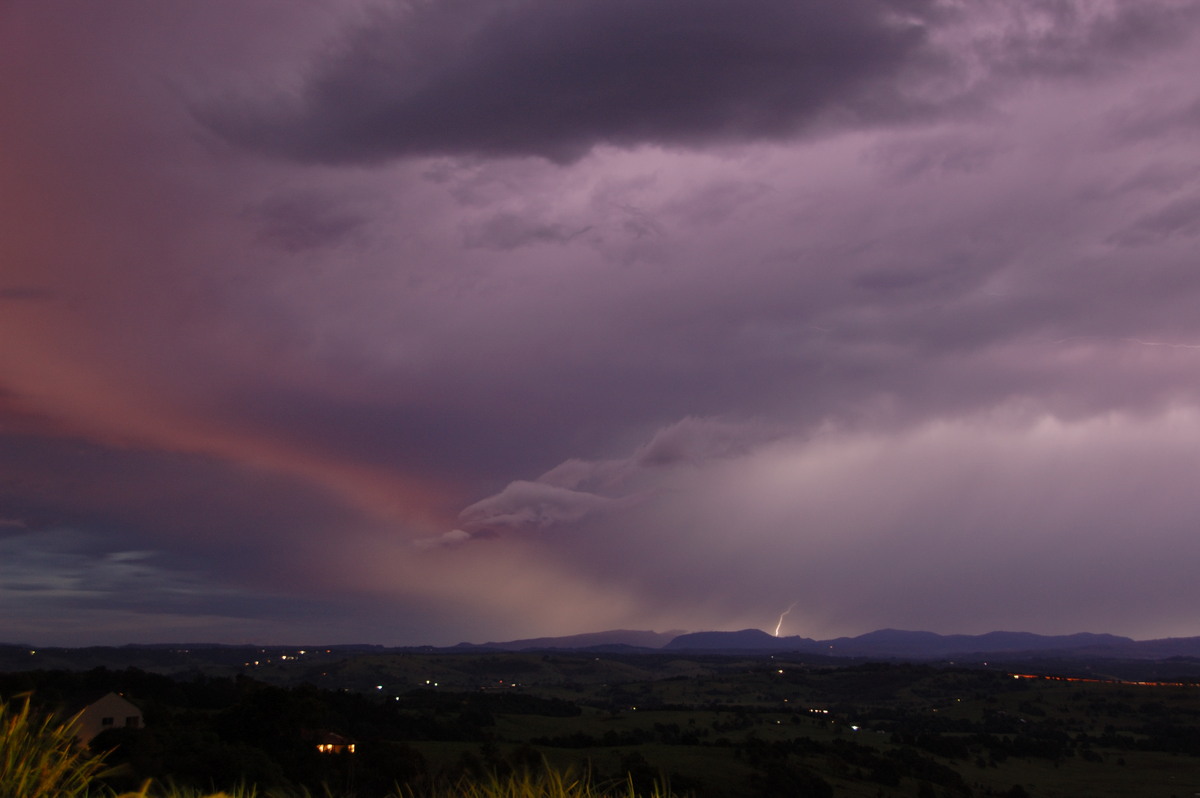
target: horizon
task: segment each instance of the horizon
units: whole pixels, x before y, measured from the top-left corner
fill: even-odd
[[[960,637],[975,638],[993,635],[1029,635],[1041,638],[1074,637],[1079,636],[1114,637],[1138,643],[1186,639],[1200,639],[1200,635],[1156,638],[1138,638],[1106,632],[1080,631],[1058,634],[1046,634],[1013,629],[994,629],[979,633],[933,632],[922,629],[901,629],[884,627],[857,634],[817,638],[797,633],[777,635],[758,627],[746,627],[741,629],[708,629],[691,631],[673,630],[665,632],[642,629],[610,629],[561,635],[544,635],[480,641],[463,640],[446,644],[420,643],[395,643],[364,641],[326,641],[288,642],[192,640],[128,641],[116,643],[53,644],[0,639],[0,646],[38,649],[104,648],[181,646],[301,648],[342,647],[415,648],[449,649],[462,646],[477,647],[543,640],[562,640],[581,637],[627,634],[649,634],[673,638],[691,635],[716,634],[735,634],[747,632],[759,632],[768,637],[784,640],[799,639],[822,643],[838,640],[855,640],[884,632],[924,635],[928,634],[943,638]]]
[[[1139,640],[1198,636],[1200,369],[1200,109],[1200,6],[1185,0],[1019,4],[942,0],[850,0],[829,4],[710,0],[520,0],[516,2],[356,0],[279,10],[260,0],[219,0],[186,6],[16,0],[0,16],[0,70],[22,78],[1,84],[0,176],[0,637],[53,646],[136,640],[318,640],[417,646],[566,635],[581,628],[764,628],[825,640],[889,627],[966,634],[1013,628],[1060,635],[1095,628]]]

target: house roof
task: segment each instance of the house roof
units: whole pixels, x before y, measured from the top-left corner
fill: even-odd
[[[315,739],[318,744],[325,745],[352,745],[355,741],[349,738],[334,732],[326,731],[322,731],[315,734]]]

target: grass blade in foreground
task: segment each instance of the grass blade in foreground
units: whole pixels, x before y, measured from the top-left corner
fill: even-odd
[[[51,716],[34,717],[27,695],[19,708],[0,700],[0,798],[81,798],[87,795],[89,784],[104,768],[102,760],[76,744],[75,736],[68,723],[56,724]]]
[[[495,776],[488,780],[465,779],[449,791],[435,793],[431,798],[673,798],[672,794],[656,786],[650,795],[639,796],[630,782],[622,787],[611,790],[595,787],[587,778],[575,778],[569,773],[563,773],[549,768],[535,773],[516,774],[503,778]],[[425,798],[422,796],[413,796],[410,798]]]

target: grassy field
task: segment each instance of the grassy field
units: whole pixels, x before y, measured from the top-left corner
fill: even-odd
[[[95,754],[77,745],[70,719],[61,722],[33,711],[29,699],[25,699],[15,706],[0,702],[0,798],[259,798],[260,794],[255,786],[241,786],[229,792],[206,793],[193,788],[154,784],[148,780],[137,790],[117,793],[97,781],[106,771],[103,754]],[[669,791],[655,786],[640,792],[629,779],[599,785],[584,771],[548,767],[544,761],[542,766],[519,773],[458,779],[454,784],[435,788],[421,793],[397,786],[393,798],[670,798]],[[311,792],[302,789],[294,792],[272,791],[261,794],[261,798],[312,798]],[[325,798],[335,798],[334,791],[324,790]]]
[[[591,784],[651,795],[659,782],[697,798],[820,796],[878,798],[1009,795],[1180,798],[1200,793],[1200,687],[1023,678],[998,670],[874,663],[836,667],[784,657],[593,656],[557,654],[365,655],[319,665],[326,686],[291,686],[292,674],[275,687],[251,678],[174,682],[163,677],[130,682],[130,673],[111,673],[109,690],[124,678],[128,697],[144,706],[147,730],[104,742],[137,776],[231,789],[241,780],[285,796],[324,791],[370,798],[407,793],[418,796],[540,772],[588,774]],[[307,728],[329,729],[357,740],[358,754],[334,758],[318,756],[302,732]],[[25,679],[66,696],[66,674]],[[99,688],[102,673],[78,677]]]
[[[689,677],[667,676],[594,686],[574,696],[583,705],[577,717],[496,716],[489,733],[494,745],[531,744],[557,762],[612,773],[634,754],[652,770],[668,775],[674,783],[705,796],[767,795],[771,773],[784,771],[816,773],[838,796],[982,795],[1027,794],[1034,796],[1191,796],[1200,792],[1200,687],[1018,679],[992,671],[883,666],[842,669],[810,669],[799,662],[744,662],[721,669],[693,668]],[[432,763],[446,761],[438,743],[428,742],[421,749]],[[563,695],[557,686],[540,691],[547,695]]]

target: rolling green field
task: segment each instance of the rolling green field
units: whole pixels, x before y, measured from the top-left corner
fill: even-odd
[[[211,790],[252,783],[271,789],[382,797],[405,785],[415,793],[466,778],[484,779],[552,767],[649,793],[664,780],[675,793],[707,798],[742,796],[1111,796],[1179,797],[1200,794],[1200,686],[1015,677],[1001,669],[874,663],[842,665],[777,656],[590,655],[558,652],[509,654],[369,654],[325,659],[304,670],[290,660],[244,669],[240,676],[163,676],[133,670],[33,671],[0,675],[0,696],[30,690],[61,711],[74,693],[118,689],[145,711],[145,730],[101,735],[96,745],[114,749],[111,760],[125,765],[127,785],[148,777]],[[334,731],[356,741],[355,754],[319,755],[311,743],[314,730]]]

